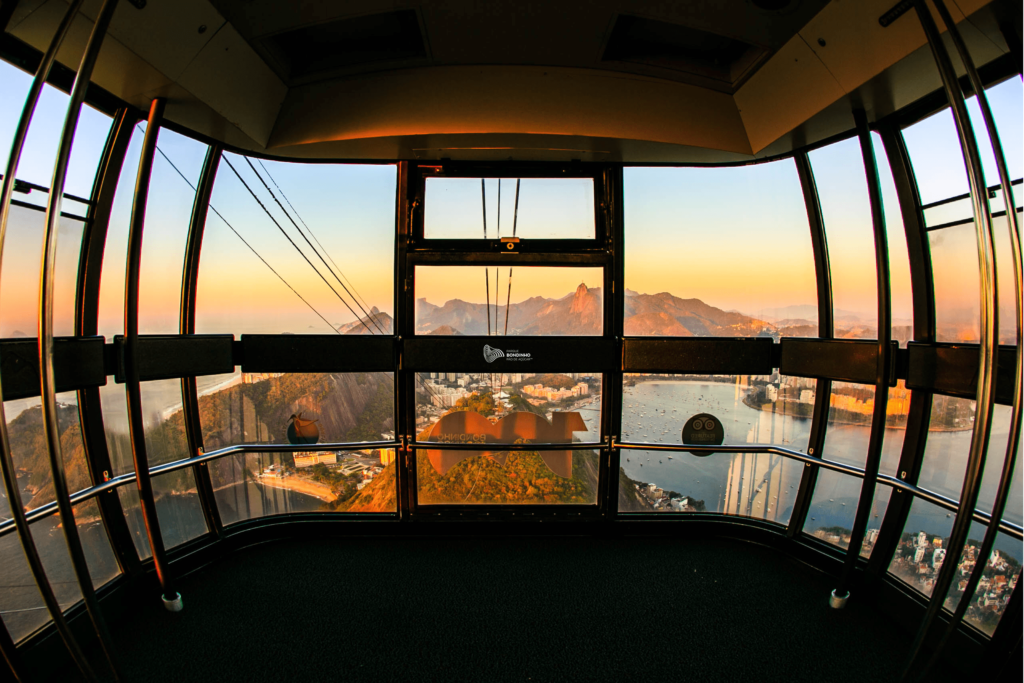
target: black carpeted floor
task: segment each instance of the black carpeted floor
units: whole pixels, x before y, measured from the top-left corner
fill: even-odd
[[[729,681],[895,681],[912,637],[854,599],[843,612],[827,608],[832,580],[768,548],[727,540],[536,538],[460,540],[358,538],[270,543],[246,549],[184,578],[180,583],[186,610],[175,616],[164,611],[156,597],[112,628],[126,681],[304,681],[670,681],[686,683]]]

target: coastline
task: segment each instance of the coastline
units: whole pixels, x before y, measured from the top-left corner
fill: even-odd
[[[282,478],[272,476],[255,478],[256,482],[269,487],[289,490],[306,495],[317,498],[324,502],[334,502],[339,497],[333,493],[329,487],[319,483],[293,475]]]

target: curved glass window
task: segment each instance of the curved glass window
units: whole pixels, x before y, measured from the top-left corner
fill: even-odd
[[[822,469],[818,474],[812,499],[803,528],[804,532],[827,543],[844,549],[848,548],[863,482],[860,478]],[[891,488],[879,484],[875,490],[864,538],[859,552],[862,557],[869,557],[875,545],[891,493]]]
[[[299,164],[254,159],[224,153],[217,175],[203,238],[196,309],[196,333],[312,333],[393,334],[396,168],[392,165]]]
[[[44,85],[39,99],[15,176],[20,180],[44,187],[50,186],[69,99],[67,94],[49,85]],[[111,118],[85,104],[82,108],[77,126],[65,184],[65,193],[85,199],[90,198],[99,162],[111,127]],[[6,168],[14,133],[32,81],[32,76],[0,59],[0,89],[5,95],[0,104],[0,169]],[[33,190],[27,194],[15,192],[14,199],[45,205],[45,192]],[[83,216],[84,208],[77,202],[66,200],[64,209]]]
[[[180,302],[184,257],[195,192],[208,146],[164,128],[159,131],[146,209],[139,282],[139,334],[175,334],[179,333]]]
[[[894,180],[880,135],[872,132],[871,137],[880,181],[884,220],[886,225],[890,278],[891,335],[893,340],[898,342],[901,347],[905,347],[907,342],[913,338],[913,304],[909,257],[904,223]]]
[[[809,156],[821,205],[828,247],[833,299],[834,336],[838,338],[877,338],[877,289],[873,229],[870,204],[859,140],[852,138],[811,152]]]
[[[624,173],[625,242],[625,333],[629,335],[686,336],[818,336],[815,270],[805,203],[793,160],[754,165],[723,168],[625,168]]]

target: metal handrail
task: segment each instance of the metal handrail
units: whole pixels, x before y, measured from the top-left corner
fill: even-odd
[[[818,458],[801,452],[775,446],[739,445],[703,446],[680,444],[619,443],[612,438],[608,443],[597,442],[562,444],[515,444],[501,445],[502,450],[579,450],[592,449],[633,450],[652,450],[676,452],[690,451],[734,453],[764,453],[780,455],[816,466],[863,479],[864,473],[861,469],[833,461]],[[315,452],[391,448],[402,449],[402,441],[395,441],[329,443],[299,446],[288,444],[239,444],[203,453],[196,456],[155,466],[150,469],[151,475],[156,476],[202,464],[228,456],[250,453]],[[902,490],[944,509],[955,512],[958,508],[957,501],[912,484],[890,475],[878,474],[878,483]],[[73,505],[77,505],[101,494],[135,482],[137,474],[130,472],[71,494],[70,499]],[[482,450],[478,444],[447,444],[428,442],[412,442],[405,447],[410,450]],[[26,513],[28,524],[33,523],[50,516],[58,510],[55,501],[33,509]],[[1001,519],[999,526],[1000,530],[1018,540],[1024,539],[1024,527]],[[14,531],[14,520],[0,521],[0,538]],[[988,525],[992,516],[981,510],[975,510],[973,520]]]

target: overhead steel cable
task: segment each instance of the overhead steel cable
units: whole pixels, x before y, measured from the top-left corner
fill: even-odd
[[[331,268],[323,256],[312,243],[299,226],[287,211],[267,184],[257,171],[248,157],[244,157],[247,163],[256,176],[272,198],[313,251],[335,279],[352,299],[353,301],[366,317],[370,319],[383,335],[384,331],[379,325],[363,307],[352,293]]]
[[[304,220],[288,198],[286,194],[260,159],[257,158],[257,161],[266,174],[296,217],[320,248],[334,267],[340,277],[346,281],[358,300],[362,302],[363,306],[367,308],[372,308],[358,291],[350,278],[348,278],[316,236],[312,229]]]
[[[280,224],[273,216],[244,179],[231,162],[229,158],[225,155],[224,160],[232,171],[278,229],[285,238],[324,282],[333,293],[364,326],[373,335],[373,331],[366,322],[357,315],[352,307],[348,303],[333,287],[324,275],[318,270],[313,262],[309,258],[288,234]]]
[[[342,332],[336,328],[275,269],[271,265],[231,224],[211,203],[210,210],[217,215],[239,240],[291,291],[333,331],[339,335],[344,336]],[[157,145],[157,151],[192,190],[196,192],[196,187]],[[422,378],[418,379],[426,392],[432,397],[438,396]],[[266,211],[265,207],[260,203],[261,207]],[[370,329],[370,335],[375,333]],[[232,167],[237,176],[237,171]]]

